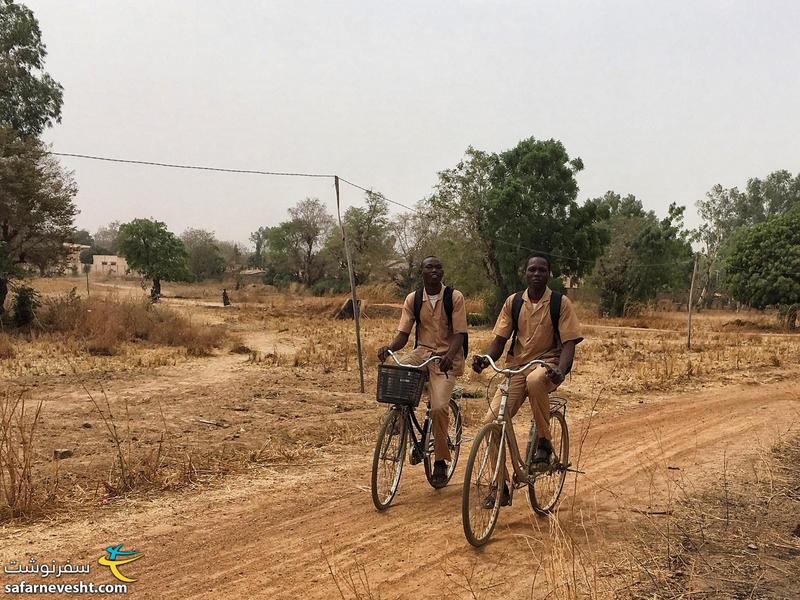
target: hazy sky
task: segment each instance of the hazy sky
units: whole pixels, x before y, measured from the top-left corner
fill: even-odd
[[[469,144],[488,151],[505,151],[527,136],[562,139],[570,155],[582,157],[586,169],[579,174],[580,202],[611,190],[634,194],[661,215],[672,201],[688,205],[688,224],[697,224],[693,205],[714,183],[742,186],[750,176],[763,176],[776,169],[800,170],[799,2],[655,2],[413,1],[393,2],[213,1],[138,1],[27,0],[41,24],[49,54],[46,68],[65,88],[63,121],[45,134],[57,151],[234,168],[335,173],[410,205],[430,192],[438,171],[455,165]],[[286,218],[286,209],[305,196],[318,196],[334,209],[333,187],[330,181],[206,173],[109,164],[69,158],[62,162],[74,171],[80,188],[78,226],[93,230],[109,221],[154,216],[179,233],[189,226],[214,230],[223,239],[244,240],[259,225],[273,225]],[[345,205],[361,203],[362,193],[344,187]]]

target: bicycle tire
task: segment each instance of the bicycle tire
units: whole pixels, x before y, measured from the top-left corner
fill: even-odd
[[[435,489],[440,489],[448,485],[455,471],[460,451],[462,432],[462,421],[460,409],[458,403],[451,399],[449,402],[448,431],[448,444],[450,451],[451,457],[447,472],[447,478],[444,484],[436,484],[432,481],[434,457],[433,456],[433,440],[432,427],[428,427],[428,431],[425,438],[424,446],[427,450],[428,454],[424,461],[426,478],[429,484]]]
[[[552,411],[550,415],[550,428],[554,443],[555,464],[545,472],[536,475],[532,482],[528,482],[528,498],[531,509],[539,515],[546,515],[551,513],[560,499],[566,476],[566,470],[569,463],[569,437],[567,424],[564,415],[559,411]],[[554,425],[558,423],[558,434],[555,429]]]
[[[475,547],[483,546],[489,539],[496,525],[500,507],[504,474],[505,443],[500,445],[496,462],[492,466],[488,451],[493,437],[501,441],[502,427],[496,423],[490,423],[481,428],[474,438],[471,450],[466,465],[462,497],[462,522],[466,540]],[[483,507],[483,502],[491,491],[495,487],[495,503],[491,509]]]
[[[401,409],[389,409],[384,416],[377,436],[372,465],[371,478],[371,492],[373,503],[377,510],[382,511],[386,510],[393,500],[398,490],[405,458],[407,431],[405,411]],[[390,466],[391,471],[387,467],[382,473],[381,466]]]

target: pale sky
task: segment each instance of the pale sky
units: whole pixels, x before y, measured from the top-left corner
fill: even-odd
[[[486,151],[503,151],[529,136],[561,139],[570,155],[582,157],[586,169],[578,175],[580,202],[609,190],[634,194],[661,216],[672,201],[688,206],[688,225],[698,224],[693,205],[712,185],[737,186],[777,169],[800,170],[800,34],[800,3],[792,1],[643,2],[426,1],[138,1],[27,0],[39,20],[49,54],[45,68],[65,87],[63,121],[44,135],[56,151],[231,168],[335,173],[409,205],[430,193],[438,171],[455,165],[469,144]],[[79,185],[77,226],[93,231],[111,221],[153,216],[179,234],[188,226],[214,230],[221,239],[246,240],[253,229],[286,220],[286,209],[307,196],[318,196],[334,209],[333,187],[330,181],[207,173],[110,164],[65,158]],[[362,193],[344,187],[344,204],[361,204]]]

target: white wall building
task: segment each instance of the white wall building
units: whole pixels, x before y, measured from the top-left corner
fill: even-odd
[[[126,258],[114,255],[101,255],[97,254],[93,256],[93,261],[91,273],[97,275],[118,275],[125,276],[129,271]]]

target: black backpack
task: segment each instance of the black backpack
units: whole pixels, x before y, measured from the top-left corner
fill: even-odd
[[[554,340],[557,346],[561,344],[559,325],[559,321],[563,294],[552,290],[549,309],[551,322],[554,334]],[[513,357],[513,351],[517,338],[519,326],[519,317],[524,300],[524,295],[528,290],[524,290],[516,293],[512,302],[512,340],[508,355]]]
[[[420,315],[423,302],[423,288],[416,289],[414,300],[415,336],[415,348],[418,346]],[[452,319],[453,307],[453,287],[445,286],[443,296],[443,304],[448,320],[449,325],[451,332],[453,329]],[[468,355],[468,333],[464,333],[463,349],[465,361]]]

